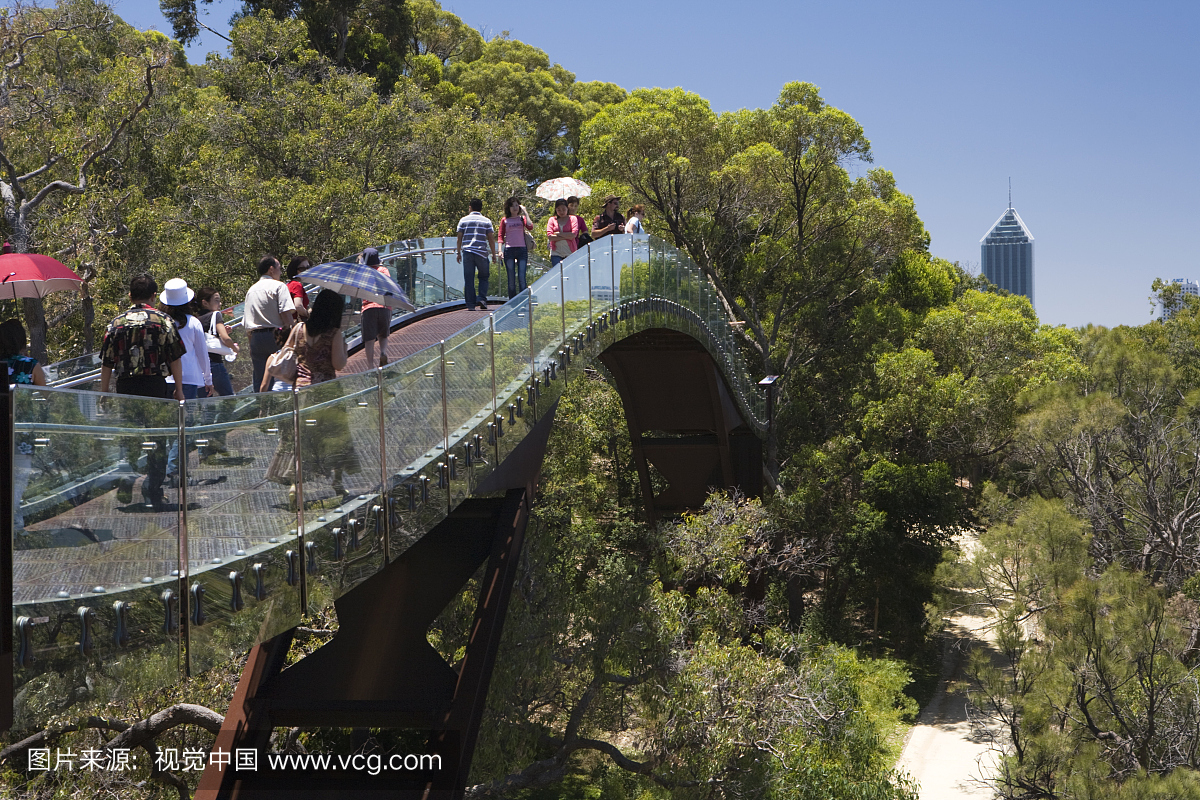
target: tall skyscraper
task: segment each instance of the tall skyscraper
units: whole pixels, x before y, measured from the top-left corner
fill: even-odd
[[[1170,319],[1176,311],[1183,307],[1184,295],[1196,296],[1200,296],[1200,284],[1190,279],[1184,278],[1173,278],[1172,283],[1180,286],[1180,295],[1178,303],[1173,307],[1161,308],[1161,319],[1166,320]]]
[[[1014,294],[1025,295],[1033,304],[1034,298],[1033,268],[1034,264],[1034,238],[1016,211],[1012,208],[1010,199],[1009,207],[981,240],[981,263],[983,275],[993,284]]]

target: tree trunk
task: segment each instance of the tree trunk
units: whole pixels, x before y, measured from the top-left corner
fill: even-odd
[[[85,280],[82,285],[82,300],[84,343],[84,352],[90,353],[95,351],[94,334],[94,327],[95,315],[94,302],[91,296],[89,282]]]
[[[47,363],[46,336],[47,328],[43,301],[39,298],[22,298],[21,304],[25,325],[29,339],[29,355],[43,364]],[[8,184],[2,184],[1,187],[4,201],[4,215],[11,228],[11,243],[15,253],[27,253],[29,241],[25,204],[18,207],[11,188]]]
[[[335,56],[333,60],[336,66],[341,67],[343,63],[348,42],[349,17],[348,13],[341,11],[336,13],[334,24],[334,29],[336,40],[336,47]]]
[[[47,327],[43,300],[39,298],[22,298],[22,306],[25,325],[29,338],[29,355],[42,364],[47,363],[46,335]]]
[[[808,580],[794,575],[788,577],[786,584],[786,596],[788,607],[788,614],[789,622],[795,629],[800,630],[807,607],[805,595]]]

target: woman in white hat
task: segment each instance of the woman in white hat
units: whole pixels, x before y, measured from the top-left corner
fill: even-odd
[[[182,388],[185,399],[196,399],[202,388],[205,397],[213,394],[212,378],[205,331],[199,320],[188,312],[195,294],[183,278],[175,278],[167,281],[160,296],[161,310],[173,320],[187,352],[181,357]],[[166,468],[168,483],[172,488],[177,487],[179,444],[177,440],[170,447]],[[173,396],[173,377],[167,377],[168,398]]]
[[[181,359],[183,392],[185,399],[195,399],[203,391],[204,396],[212,395],[212,377],[209,363],[207,341],[204,329],[200,322],[188,312],[194,293],[183,278],[175,278],[166,282],[164,290],[159,296],[162,311],[173,319],[181,339],[187,351]],[[168,377],[169,392],[173,392],[173,379]]]

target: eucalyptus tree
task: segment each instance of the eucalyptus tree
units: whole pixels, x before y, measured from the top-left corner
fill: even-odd
[[[53,244],[38,226],[43,216],[56,214],[68,198],[86,195],[105,174],[121,167],[110,158],[134,121],[155,101],[156,72],[182,63],[182,51],[159,33],[140,33],[115,18],[108,7],[88,0],[67,0],[46,8],[17,3],[6,9],[0,21],[0,175],[0,196],[3,202],[3,216],[16,251],[23,252]],[[26,298],[22,304],[33,357],[46,360],[46,311],[42,298]]]
[[[862,127],[846,113],[827,104],[811,83],[788,83],[772,108],[715,114],[705,100],[681,89],[641,89],[622,102],[603,109],[585,126],[581,145],[584,176],[612,181],[649,208],[653,225],[691,255],[713,282],[729,317],[742,325],[745,345],[762,373],[781,377],[780,413],[792,413],[809,440],[822,440],[838,426],[850,389],[844,377],[850,361],[862,363],[851,336],[858,310],[871,300],[879,282],[905,250],[924,252],[929,241],[910,198],[899,191],[887,170],[866,168],[873,156]],[[768,457],[777,473],[780,455],[778,438],[771,436]]]
[[[376,87],[383,95],[390,93],[396,81],[404,72],[405,58],[413,29],[412,19],[405,0],[248,0],[244,0],[231,14],[231,22],[266,11],[279,20],[292,19],[304,21],[310,47],[339,67],[351,68],[377,79]],[[208,28],[201,21],[197,0],[160,0],[160,9],[172,26],[175,37],[185,45],[197,40],[201,27]],[[211,6],[214,0],[200,0],[200,6]]]

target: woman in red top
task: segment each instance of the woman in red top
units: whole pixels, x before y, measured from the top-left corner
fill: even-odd
[[[286,269],[287,285],[300,322],[309,318],[309,299],[297,275],[310,267],[310,260],[303,256],[295,256],[290,261]]]
[[[529,218],[526,210],[514,196],[506,200],[504,217],[499,224],[499,239],[502,246],[508,281],[508,297],[511,299],[526,288],[526,273],[529,253],[526,240],[525,231],[533,231],[533,225]]]

